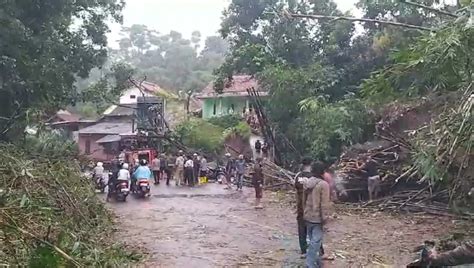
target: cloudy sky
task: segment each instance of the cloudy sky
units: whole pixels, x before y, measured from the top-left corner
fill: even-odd
[[[127,5],[123,12],[124,18],[124,25],[129,26],[133,24],[143,24],[162,33],[167,33],[171,30],[175,30],[182,33],[185,37],[189,37],[194,30],[200,31],[203,36],[215,35],[219,29],[222,11],[228,6],[230,0],[126,0]],[[354,9],[354,3],[358,0],[335,0],[343,11]],[[113,25],[113,32],[110,37],[112,42],[118,38],[119,25]]]

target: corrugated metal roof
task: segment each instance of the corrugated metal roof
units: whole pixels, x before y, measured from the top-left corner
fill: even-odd
[[[137,110],[137,104],[124,104],[122,105],[115,105],[108,108],[104,114],[106,116],[130,116],[134,114],[135,110],[136,108]]]
[[[119,135],[108,135],[96,141],[96,143],[100,143],[98,144],[104,143],[117,142],[121,140],[121,136]]]
[[[79,130],[79,134],[116,134],[118,135],[124,133],[130,133],[132,130],[132,123],[106,122],[102,122],[104,123],[99,123]]]

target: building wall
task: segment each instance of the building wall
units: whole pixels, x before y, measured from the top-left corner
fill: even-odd
[[[119,103],[122,104],[132,104],[137,103],[137,98],[143,96],[143,93],[137,88],[132,88],[127,90],[121,95]],[[144,92],[145,96],[155,96],[147,92]]]
[[[78,144],[80,152],[84,155],[94,160],[95,161],[109,161],[114,159],[115,155],[113,154],[108,154],[105,149],[104,147],[97,143],[95,142],[107,135],[105,134],[79,134]],[[89,140],[90,144],[90,153],[89,155],[86,151],[86,145]]]
[[[218,116],[222,116],[230,114],[233,109],[233,114],[239,115],[243,114],[244,108],[248,107],[249,102],[247,97],[221,97],[215,98],[205,99],[203,103],[203,111],[202,115],[204,119],[207,119]]]

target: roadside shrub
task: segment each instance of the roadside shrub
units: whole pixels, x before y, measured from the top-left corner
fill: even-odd
[[[227,128],[235,127],[240,123],[242,122],[242,117],[239,115],[227,115],[219,117],[214,117],[210,119],[208,119],[208,122],[216,126],[220,127],[224,129],[229,129]]]
[[[176,130],[176,134],[183,144],[188,147],[193,148],[197,150],[202,150],[206,153],[217,153],[222,150],[223,146],[223,136],[224,128],[214,125],[209,122],[205,120],[199,119],[191,119],[184,122],[177,126]]]
[[[249,125],[245,122],[241,121],[234,127],[231,127],[226,129],[223,134],[223,138],[226,139],[229,137],[238,136],[246,140],[247,140],[250,138],[251,134],[251,129]]]
[[[128,265],[134,256],[124,251],[119,244],[114,244],[110,238],[112,234],[112,217],[104,205],[97,197],[89,180],[81,175],[78,164],[74,159],[67,155],[55,157],[45,153],[51,153],[52,147],[40,147],[41,142],[35,141],[35,155],[17,145],[5,144],[0,145],[0,265],[19,267],[114,267]],[[37,148],[48,148],[40,155]]]

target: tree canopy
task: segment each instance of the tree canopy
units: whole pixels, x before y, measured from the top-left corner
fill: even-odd
[[[107,40],[106,35],[109,30],[107,20],[121,21],[121,11],[124,5],[124,0],[70,1],[59,1],[49,0],[33,1],[25,0],[9,1],[3,0],[0,6],[0,18],[2,26],[0,30],[0,104],[0,139],[6,139],[9,132],[16,129],[23,129],[25,120],[37,112],[54,110],[64,105],[74,103],[77,98],[77,92],[74,84],[78,77],[86,78],[92,68],[102,66],[107,58]]]
[[[264,87],[270,91],[268,113],[279,134],[288,138],[292,145],[287,148],[297,148],[300,155],[311,154],[319,158],[330,159],[339,155],[341,147],[360,141],[374,130],[368,124],[371,120],[370,109],[364,107],[366,100],[361,100],[368,94],[384,91],[379,85],[386,83],[387,77],[377,72],[390,75],[405,68],[414,68],[418,65],[402,66],[396,65],[387,70],[384,66],[419,53],[428,47],[419,47],[419,51],[405,50],[416,40],[427,38],[434,44],[438,41],[432,39],[428,33],[410,28],[397,27],[381,23],[361,23],[358,32],[352,21],[332,19],[316,19],[310,20],[291,17],[284,14],[315,14],[332,18],[340,16],[351,17],[350,13],[341,12],[334,1],[323,1],[263,0],[259,1],[241,0],[233,0],[224,13],[220,34],[230,42],[230,51],[223,65],[215,71],[216,76],[215,91],[222,90],[224,83],[236,73],[246,73],[256,76]],[[429,0],[416,2],[431,8],[422,8],[399,1],[370,1],[360,0],[357,5],[363,13],[362,18],[399,22],[411,25],[434,29],[457,16],[452,13],[459,7],[446,5],[443,1]],[[458,39],[445,35],[442,42],[453,50]],[[431,79],[421,74],[418,86],[424,83],[423,79]],[[310,133],[304,131],[309,126],[314,126]],[[452,66],[454,71],[463,65]],[[321,115],[332,120],[321,120]],[[287,155],[291,155],[292,150],[287,149]],[[400,51],[392,55],[391,51]],[[444,79],[442,75],[435,79]],[[392,84],[394,89],[399,84]]]

